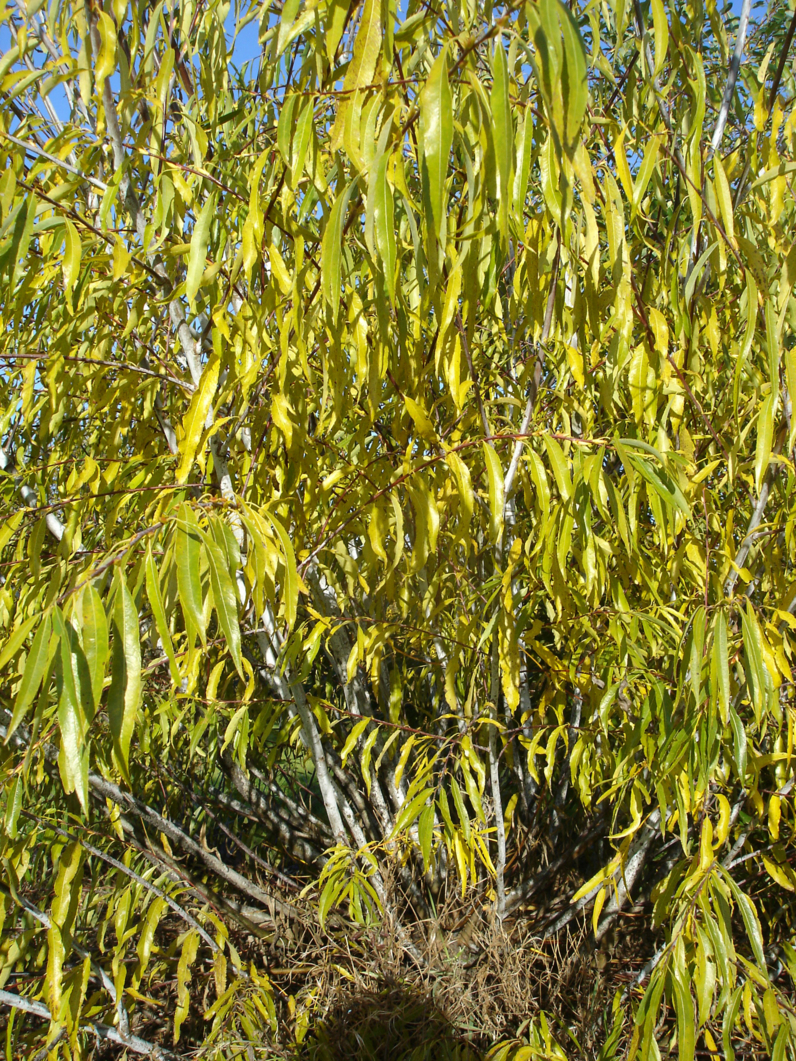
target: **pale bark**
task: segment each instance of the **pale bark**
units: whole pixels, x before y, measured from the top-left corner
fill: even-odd
[[[17,483],[18,490],[24,504],[28,507],[35,510],[39,507],[38,499],[31,487],[21,481],[21,477],[13,471],[14,463],[4,447],[0,447],[0,470],[5,471],[12,475]],[[51,535],[60,542],[66,529],[63,524],[53,511],[48,511],[45,516],[46,526]]]
[[[89,784],[96,792],[137,816],[155,828],[173,842],[201,862],[214,873],[217,878],[226,882],[251,899],[261,904],[267,909],[275,909],[281,916],[292,918],[300,916],[298,910],[290,904],[276,898],[260,886],[228,866],[172,822],[131,794],[123,791],[116,785],[93,773],[89,773]]]
[[[743,0],[734,51],[730,63],[726,85],[716,124],[711,141],[708,158],[720,147],[739,71],[745,43],[749,19],[752,5],[751,0]]]
[[[83,1027],[88,1031],[92,1032],[97,1038],[110,1041],[135,1053],[147,1056],[156,1061],[170,1061],[176,1058],[174,1054],[133,1034],[125,1036],[117,1029],[103,1023],[92,1021],[85,1021]],[[0,990],[0,1003],[38,1017],[49,1022],[53,1022],[53,1018],[45,1004],[4,990]]]

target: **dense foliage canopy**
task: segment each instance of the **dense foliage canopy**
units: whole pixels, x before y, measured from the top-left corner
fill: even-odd
[[[494,1057],[796,1057],[794,727],[796,298],[794,81],[789,51],[796,19],[785,4],[732,14],[712,0],[360,1],[10,0],[2,10],[0,76],[1,776],[0,989],[10,1058],[89,1058],[104,1039],[115,1052],[266,1058],[309,1035],[314,1051],[331,1049],[307,1031],[326,1005],[311,947],[331,947],[326,967],[355,982],[388,937],[398,977],[466,976],[485,948],[495,969],[525,952],[554,978],[573,975],[579,994],[502,1025]]]

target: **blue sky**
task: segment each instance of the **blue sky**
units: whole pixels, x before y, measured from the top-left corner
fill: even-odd
[[[261,53],[258,38],[258,23],[256,19],[245,26],[235,39],[233,56],[237,66],[249,61],[256,61]],[[65,96],[62,89],[56,89],[50,97],[58,115],[64,119],[68,118],[69,112]],[[0,26],[0,54],[9,48],[11,41],[11,34],[7,23]],[[226,23],[229,43],[232,43],[235,27],[235,7],[233,3]],[[732,9],[736,15],[740,13],[742,0],[732,0]],[[760,18],[761,8],[755,7],[753,11],[753,18]],[[405,7],[407,0],[400,0],[399,10]]]

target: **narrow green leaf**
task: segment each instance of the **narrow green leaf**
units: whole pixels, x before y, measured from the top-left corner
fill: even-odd
[[[780,381],[780,353],[779,330],[776,315],[776,310],[772,299],[768,299],[765,306],[766,342],[768,357],[768,372],[772,393],[778,392]]]
[[[769,465],[773,440],[774,419],[777,395],[773,390],[763,401],[757,424],[757,438],[755,456],[755,481],[756,489],[759,495]]]
[[[718,610],[714,630],[713,653],[713,670],[716,677],[718,698],[722,717],[726,724],[729,718],[728,714],[730,691],[729,660],[727,626],[726,616],[723,610]]]
[[[297,107],[301,101],[301,96],[295,92],[285,96],[280,112],[277,128],[277,144],[285,166],[290,168],[292,159],[291,146],[295,128],[295,115]]]
[[[432,68],[420,95],[420,141],[422,148],[422,172],[424,189],[430,209],[433,228],[439,238],[444,226],[445,184],[448,171],[448,162],[453,139],[453,122],[452,95],[448,77],[448,53],[446,44],[441,50]]]
[[[71,294],[77,282],[79,275],[82,251],[82,247],[80,237],[75,226],[70,220],[65,219],[65,248],[62,266],[65,287],[67,294]]]
[[[21,775],[17,774],[6,791],[6,809],[4,821],[4,831],[11,839],[15,839],[17,835],[17,823],[22,804],[22,797],[24,789],[24,781]]]
[[[373,210],[376,245],[382,265],[387,290],[391,303],[395,303],[395,271],[396,249],[393,194],[387,176],[387,169],[390,159],[386,152],[380,158],[376,170],[374,184],[374,203]]]
[[[459,494],[461,519],[458,537],[464,537],[467,533],[471,520],[474,508],[474,497],[470,472],[468,467],[458,454],[451,452],[446,455],[446,461],[454,473]]]
[[[338,46],[344,29],[350,6],[349,0],[331,0],[328,6],[325,35],[325,45],[328,62],[332,64],[336,55]]]
[[[159,583],[158,574],[150,546],[149,545],[145,562],[145,574],[147,595],[158,635],[164,652],[168,659],[171,678],[175,685],[179,685],[181,678],[165,614]]]
[[[509,95],[509,75],[505,51],[499,36],[495,44],[492,62],[493,85],[490,98],[493,126],[493,133],[498,182],[498,198],[508,206],[510,196],[511,180],[514,151],[513,127]]]
[[[526,107],[518,128],[518,132],[516,148],[516,159],[513,184],[513,198],[514,208],[519,219],[523,219],[526,196],[530,172],[530,166],[533,143],[533,112],[531,107]]]
[[[465,807],[460,787],[455,777],[451,777],[451,790],[453,798],[465,837],[466,842],[469,844],[470,840],[470,832],[471,826],[470,819]]]
[[[660,142],[659,136],[653,135],[649,140],[633,188],[633,195],[631,215],[631,221],[635,216],[643,199],[647,187],[656,167]]]
[[[740,888],[729,872],[722,865],[718,865],[723,877],[729,886],[737,905],[740,910],[755,959],[761,972],[765,974],[767,968],[764,954],[762,930],[755,907],[749,898]]]
[[[687,518],[691,519],[691,509],[678,485],[663,471],[659,472],[655,470],[649,462],[637,456],[630,454],[628,456],[629,462],[653,488],[666,504],[682,512]]]
[[[739,780],[743,783],[746,775],[747,755],[747,746],[746,731],[744,725],[731,703],[729,710],[731,726],[733,731],[734,749],[734,754]]]
[[[29,194],[26,198],[26,208],[21,210],[16,220],[9,244],[4,250],[11,258],[14,262],[13,279],[12,284],[16,284],[26,270],[24,264],[33,231],[37,208],[37,197]]]
[[[206,265],[206,258],[211,226],[216,213],[217,192],[213,191],[209,195],[197,218],[191,237],[185,292],[188,301],[192,306],[200,287],[201,281]]]
[[[426,801],[430,797],[434,795],[434,788],[426,788],[418,794],[403,806],[397,818],[391,835],[395,837],[408,828],[414,823]]]
[[[751,269],[746,269],[746,285],[747,317],[746,326],[740,349],[736,362],[733,380],[733,412],[737,417],[741,381],[743,370],[753,342],[755,333],[758,304],[758,291]]]
[[[228,569],[224,554],[217,544],[207,535],[200,531],[208,559],[211,585],[217,617],[239,675],[245,681],[241,657],[241,641],[235,585]]]
[[[61,691],[58,707],[58,716],[61,739],[59,758],[59,767],[65,791],[76,792],[84,811],[88,805],[87,764],[87,750],[85,744],[86,725],[73,663],[73,632],[57,605],[53,610],[53,626],[55,635],[59,638]]]
[[[345,767],[348,757],[354,749],[360,736],[370,723],[372,719],[366,718],[358,721],[353,727],[347,737],[340,754],[342,766]]]
[[[281,11],[279,31],[277,39],[276,54],[277,58],[281,55],[289,42],[291,28],[294,22],[300,6],[300,0],[285,0]]]
[[[203,602],[200,573],[201,538],[195,516],[187,503],[183,502],[180,507],[176,523],[175,556],[176,561],[178,593],[191,645],[197,633],[206,648],[206,638],[203,613]]]
[[[331,210],[324,232],[322,243],[322,288],[324,299],[331,309],[333,321],[337,320],[340,302],[342,277],[341,275],[342,237],[348,203],[354,187],[352,182],[338,196]]]
[[[92,704],[92,719],[98,708],[102,692],[109,649],[109,638],[107,618],[101,598],[93,585],[89,584],[84,588],[81,601],[80,617],[83,648],[87,664]]]
[[[37,613],[22,622],[13,632],[6,642],[0,654],[0,671],[4,670],[22,646],[31,630],[40,619],[40,614]]]
[[[669,38],[669,27],[663,0],[651,0],[651,5],[655,46],[655,54],[654,77],[658,77],[662,70],[667,57]]]
[[[99,92],[106,78],[113,73],[116,63],[116,54],[117,32],[116,27],[110,15],[100,9],[97,18],[97,28],[99,33],[101,44],[94,71],[96,85]]]
[[[433,801],[429,806],[425,807],[421,813],[418,822],[418,836],[420,847],[424,862],[424,868],[427,873],[431,863],[431,850],[433,835],[433,829],[435,809]]]
[[[348,69],[344,83],[344,91],[348,92],[372,84],[381,48],[382,30],[381,17],[382,5],[380,0],[365,0],[365,3],[356,36],[351,63]]]
[[[114,755],[119,769],[129,784],[129,750],[141,696],[141,652],[138,627],[138,617],[133,600],[120,569],[116,570],[116,598],[112,622],[113,641],[111,682],[108,694],[108,716],[114,747]]]
[[[285,571],[285,583],[283,589],[283,598],[285,617],[288,629],[292,628],[296,618],[298,598],[298,575],[293,547],[287,532],[280,522],[269,512],[268,517],[280,541],[282,547]]]
[[[501,538],[503,527],[504,491],[504,481],[501,463],[499,457],[490,443],[484,441],[482,444],[487,472],[490,516],[490,538],[494,544]]]
[[[296,121],[292,140],[290,156],[291,179],[293,187],[297,184],[302,175],[312,135],[314,120],[313,96],[308,96],[302,102]]]
[[[562,85],[565,120],[563,144],[564,150],[571,158],[574,154],[588,103],[587,62],[585,48],[576,22],[568,6],[563,3],[557,3],[563,38],[563,70]]]
[[[756,717],[759,724],[765,698],[765,683],[764,666],[762,652],[762,636],[752,604],[748,601],[746,610],[741,612],[742,627],[746,673]]]
[[[690,981],[684,970],[672,969],[671,973],[674,1005],[677,1021],[678,1037],[678,1061],[693,1061],[695,1054],[695,1039],[696,1035],[695,1018],[695,1012],[690,987]]]
[[[562,499],[568,501],[572,493],[572,483],[568,464],[559,442],[545,433],[543,440]]]
[[[4,743],[6,744],[24,717],[40,686],[50,654],[51,619],[46,612],[38,628],[26,660],[22,678],[17,694],[11,720],[8,726]]]
[[[705,266],[715,250],[717,245],[715,240],[703,252],[691,270],[684,291],[684,299],[687,306],[691,304],[692,299],[695,288]],[[634,192],[634,202],[636,197]]]

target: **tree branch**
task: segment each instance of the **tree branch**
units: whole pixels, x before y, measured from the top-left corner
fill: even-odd
[[[735,48],[730,63],[726,85],[719,113],[708,154],[708,159],[719,147],[722,139],[741,62],[752,4],[752,0],[743,0],[740,18],[736,37]]]
[[[93,1032],[98,1038],[110,1041],[135,1053],[148,1056],[155,1061],[176,1061],[178,1056],[133,1034],[125,1037],[115,1028],[99,1022],[89,1021],[83,1025],[84,1030]],[[56,1021],[44,1003],[29,999],[11,992],[0,990],[0,1004],[8,1006],[38,1017],[51,1023]]]

